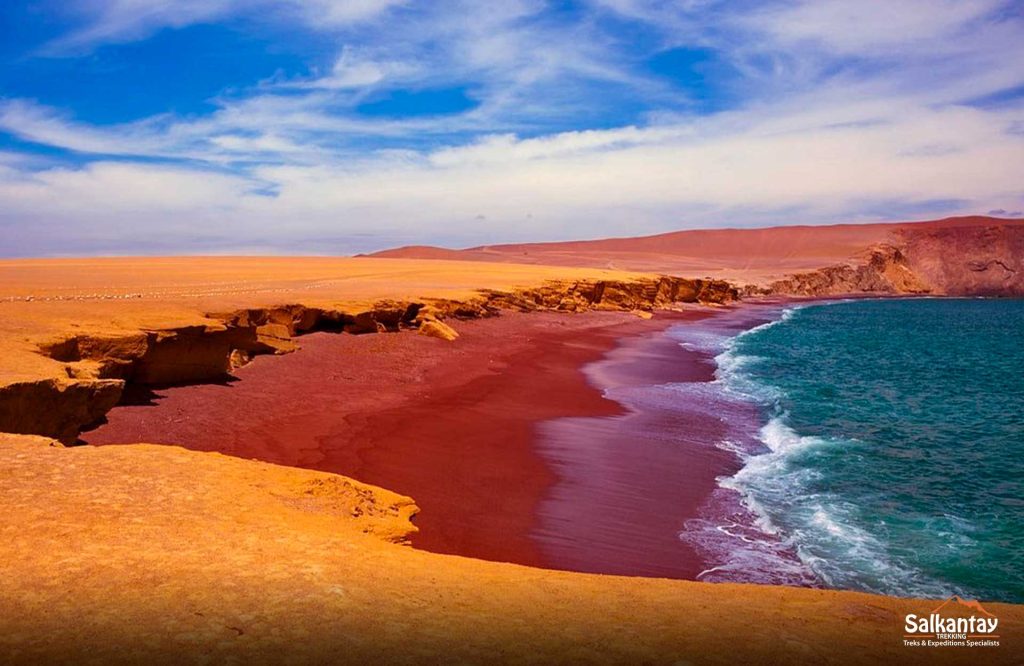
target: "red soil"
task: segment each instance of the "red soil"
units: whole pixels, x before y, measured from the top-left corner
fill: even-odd
[[[531,535],[537,528],[538,508],[557,480],[548,461],[536,451],[537,423],[561,417],[623,415],[623,409],[590,385],[580,369],[612,349],[620,339],[652,332],[681,319],[707,316],[702,311],[683,315],[662,315],[648,322],[620,313],[502,315],[497,318],[456,324],[462,335],[454,344],[412,334],[355,336],[320,333],[301,338],[302,351],[280,357],[261,357],[237,372],[237,381],[162,389],[109,412],[107,423],[82,436],[90,444],[145,442],[171,444],[342,474],[414,497],[420,509],[413,545],[433,551],[558,568],[580,568],[576,562],[545,555]],[[673,542],[680,523],[677,512],[670,528],[658,521],[633,526],[635,533],[656,530]],[[655,484],[647,486],[651,506],[679,501],[680,494]],[[678,377],[678,369],[667,374],[660,360],[645,370],[634,364],[630,372]],[[704,470],[691,464],[690,471],[713,481]],[[683,569],[692,571],[697,563],[690,561]],[[640,520],[635,511],[624,518]]]
[[[785,226],[766,228],[689,230],[642,237],[544,243],[494,245],[458,250],[421,246],[398,248],[371,255],[382,257],[463,260],[598,267],[692,275],[709,275],[749,281],[757,281],[798,271],[811,270],[849,260],[874,244],[891,240],[894,234],[908,232],[928,232],[955,228],[973,228],[997,225],[1024,226],[1024,220],[1011,220],[980,216],[972,216],[922,222],[906,222],[817,226]]]

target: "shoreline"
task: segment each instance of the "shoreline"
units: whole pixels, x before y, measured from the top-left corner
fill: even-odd
[[[82,435],[87,444],[163,443],[342,475],[413,497],[420,509],[410,544],[427,551],[569,571],[696,580],[710,566],[695,546],[679,537],[687,522],[698,518],[721,476],[734,474],[743,463],[717,445],[729,426],[697,405],[680,409],[677,396],[662,395],[662,404],[642,398],[666,383],[704,384],[715,380],[714,354],[684,345],[666,333],[678,325],[733,335],[769,321],[788,300],[778,299],[718,308],[696,308],[681,312],[663,311],[648,321],[623,313],[505,313],[495,318],[457,323],[463,336],[454,344],[412,335],[357,336],[320,333],[302,337],[302,349],[286,356],[257,358],[228,381],[141,391],[108,414],[106,423]]]
[[[723,341],[776,320],[788,307],[831,302],[836,299],[781,299],[663,314],[648,322],[623,313],[517,314],[462,323],[465,339],[454,346],[414,336],[345,336],[314,334],[306,351],[241,368],[237,382],[171,388],[111,413],[112,422],[83,437],[90,444],[161,442],[342,475],[411,496],[421,508],[410,544],[425,551],[574,572],[814,587],[822,586],[791,549],[757,530],[754,517],[718,483],[743,469],[760,417],[754,404],[730,405],[712,390]],[[758,543],[735,554],[728,541],[745,535]],[[357,394],[336,391],[338,378],[372,402],[352,405]],[[232,430],[243,403],[257,417]],[[748,442],[733,438],[741,421],[747,427]],[[316,411],[296,416],[290,410],[301,405]],[[717,337],[717,343],[702,347],[701,336]]]
[[[544,553],[534,537],[540,508],[558,479],[537,446],[536,425],[558,417],[617,418],[629,411],[593,386],[580,369],[603,358],[623,341],[646,336],[677,323],[712,317],[719,311],[701,308],[678,313],[665,312],[648,321],[621,312],[504,314],[495,318],[457,323],[462,337],[454,344],[419,336],[356,336],[321,333],[303,337],[302,350],[286,356],[259,358],[236,372],[237,380],[216,384],[200,384],[148,391],[109,413],[105,424],[81,436],[89,445],[147,441],[341,474],[413,497],[421,509],[414,522],[421,530],[409,538],[414,547],[435,552],[551,568],[572,569],[566,560]]]
[[[717,446],[730,427],[702,399],[686,403],[674,390],[679,384],[705,390],[716,378],[715,353],[683,344],[671,331],[685,330],[699,336],[714,332],[731,336],[769,321],[783,302],[747,303],[718,310],[699,320],[675,323],[649,334],[621,339],[614,349],[581,370],[606,398],[622,406],[623,414],[558,418],[539,425],[538,448],[560,477],[541,506],[540,525],[534,534],[554,567],[576,571],[696,580],[707,565],[698,550],[679,537],[687,521],[693,520],[718,486],[717,477],[734,474],[742,465],[731,453]]]
[[[40,599],[40,604],[22,603],[4,624],[9,641],[23,655],[71,656],[70,645],[81,649],[81,631],[89,632],[93,653],[112,657],[123,653],[123,646],[149,635],[152,649],[206,657],[242,654],[322,660],[344,652],[376,660],[410,652],[455,655],[469,661],[491,661],[499,652],[514,661],[543,655],[558,660],[577,660],[588,645],[600,640],[603,652],[587,652],[588,660],[616,662],[679,660],[725,663],[785,658],[793,663],[858,663],[863,659],[917,663],[966,663],[977,658],[977,650],[922,651],[905,648],[899,639],[904,613],[928,614],[937,601],[772,585],[691,582],[656,578],[588,575],[440,555],[391,543],[412,525],[389,515],[413,500],[338,476],[165,446],[40,447],[38,442],[13,442],[0,449],[0,465],[29,465],[33,479],[5,498],[5,511],[34,529],[10,543],[6,558],[19,599]],[[417,395],[428,377],[440,386],[451,373],[410,373],[407,363],[420,350],[442,342],[416,335],[341,336],[323,333],[301,339],[304,346],[319,338],[358,342],[346,358],[376,367],[389,358],[388,373],[405,377],[406,396]],[[1006,636],[1018,634],[1024,606],[984,602],[1000,618]],[[627,314],[593,313],[629,327],[651,328],[627,339],[636,340],[657,330],[658,320],[645,322]],[[382,398],[366,383],[343,397],[365,406]],[[319,418],[312,391],[298,396],[278,395]],[[258,358],[241,372],[288,362],[300,355]],[[73,564],[51,557],[70,538],[77,546]],[[237,404],[231,419],[260,414],[260,404]],[[1005,646],[984,654],[996,663],[1013,661]],[[165,421],[171,428],[188,426],[188,412],[177,412]],[[355,484],[357,505],[332,495]],[[479,344],[517,344],[497,331]],[[384,522],[387,531],[375,534],[361,525],[367,520]],[[201,385],[228,395],[243,384]],[[291,452],[296,459],[316,460],[315,448]],[[124,478],[128,484],[95,484],[95,478]],[[53,592],[38,596],[39,588],[59,581]],[[567,317],[536,312],[525,319]],[[357,377],[343,371],[340,378],[352,383]],[[180,639],[182,628],[195,638]],[[713,311],[723,314],[750,306]],[[617,408],[611,419],[629,412]],[[29,478],[18,471],[10,479]]]
[[[1015,450],[1019,428],[1012,420],[1021,393],[1015,381],[1020,363],[1008,331],[1021,319],[1019,308],[998,298],[942,299],[829,299],[805,310],[803,303],[785,310],[782,317],[725,347],[722,355],[723,379],[729,392],[762,406],[763,419],[730,443],[746,463],[740,473],[724,479],[716,506],[709,507],[707,519],[696,525],[719,566],[700,580],[794,585],[787,577],[818,579],[816,586],[902,596],[983,598],[1019,603],[1022,599],[1011,561],[1015,534],[988,510],[1003,503],[996,479],[1017,477],[1010,462],[994,462]],[[915,457],[923,452],[943,460],[956,459],[966,442],[972,443],[973,465],[932,467]],[[952,541],[975,548],[973,573],[960,569]],[[954,389],[947,378],[967,366],[983,381],[959,374]],[[941,351],[940,336],[954,340],[955,354]],[[788,566],[787,551],[801,553],[797,568]],[[955,409],[966,403],[974,405],[977,415]],[[961,501],[952,509],[948,499],[955,496]],[[962,317],[969,325],[951,324]]]

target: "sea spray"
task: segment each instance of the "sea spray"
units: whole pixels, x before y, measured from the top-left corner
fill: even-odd
[[[703,580],[788,581],[900,595],[940,597],[955,593],[1018,602],[1024,598],[1024,553],[1018,527],[1022,520],[1024,433],[1020,405],[1024,403],[1024,354],[1010,332],[1024,330],[1024,301],[929,300],[925,301],[857,301],[787,310],[775,321],[721,343],[717,383],[723,400],[741,400],[757,406],[762,418],[759,424],[739,424],[719,446],[734,453],[744,464],[736,474],[719,479],[719,488],[696,520],[689,521],[680,537],[697,547],[708,563]]]

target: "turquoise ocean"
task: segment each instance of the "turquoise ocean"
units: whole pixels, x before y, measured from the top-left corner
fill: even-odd
[[[717,444],[738,456],[739,472],[718,479],[718,488],[698,519],[690,521],[680,536],[695,546],[708,564],[700,579],[802,584],[906,596],[941,597],[951,595],[1024,603],[1024,301],[988,299],[895,299],[850,301],[792,307],[778,311],[774,320],[734,337],[680,327],[673,333],[683,345],[715,350],[718,369],[713,398],[722,414],[748,415],[733,419],[729,437]]]

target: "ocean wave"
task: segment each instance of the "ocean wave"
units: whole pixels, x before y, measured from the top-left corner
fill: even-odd
[[[667,335],[678,342],[681,346],[689,350],[714,353],[720,351],[732,336],[719,332],[703,329],[693,326],[679,326],[668,330]]]
[[[936,597],[963,591],[930,577],[890,555],[883,538],[860,522],[856,509],[834,494],[821,491],[826,470],[814,465],[815,458],[836,447],[857,448],[859,441],[800,435],[788,424],[780,388],[758,381],[751,372],[763,359],[746,351],[744,343],[751,335],[792,319],[803,306],[787,308],[779,318],[721,342],[715,388],[733,400],[738,398],[757,404],[769,418],[755,433],[734,433],[716,444],[737,456],[742,465],[734,475],[718,478],[718,487],[699,518],[688,522],[680,537],[695,547],[710,565],[698,578],[711,581],[753,582],[816,585],[888,594]],[[752,438],[761,444],[750,446]]]

